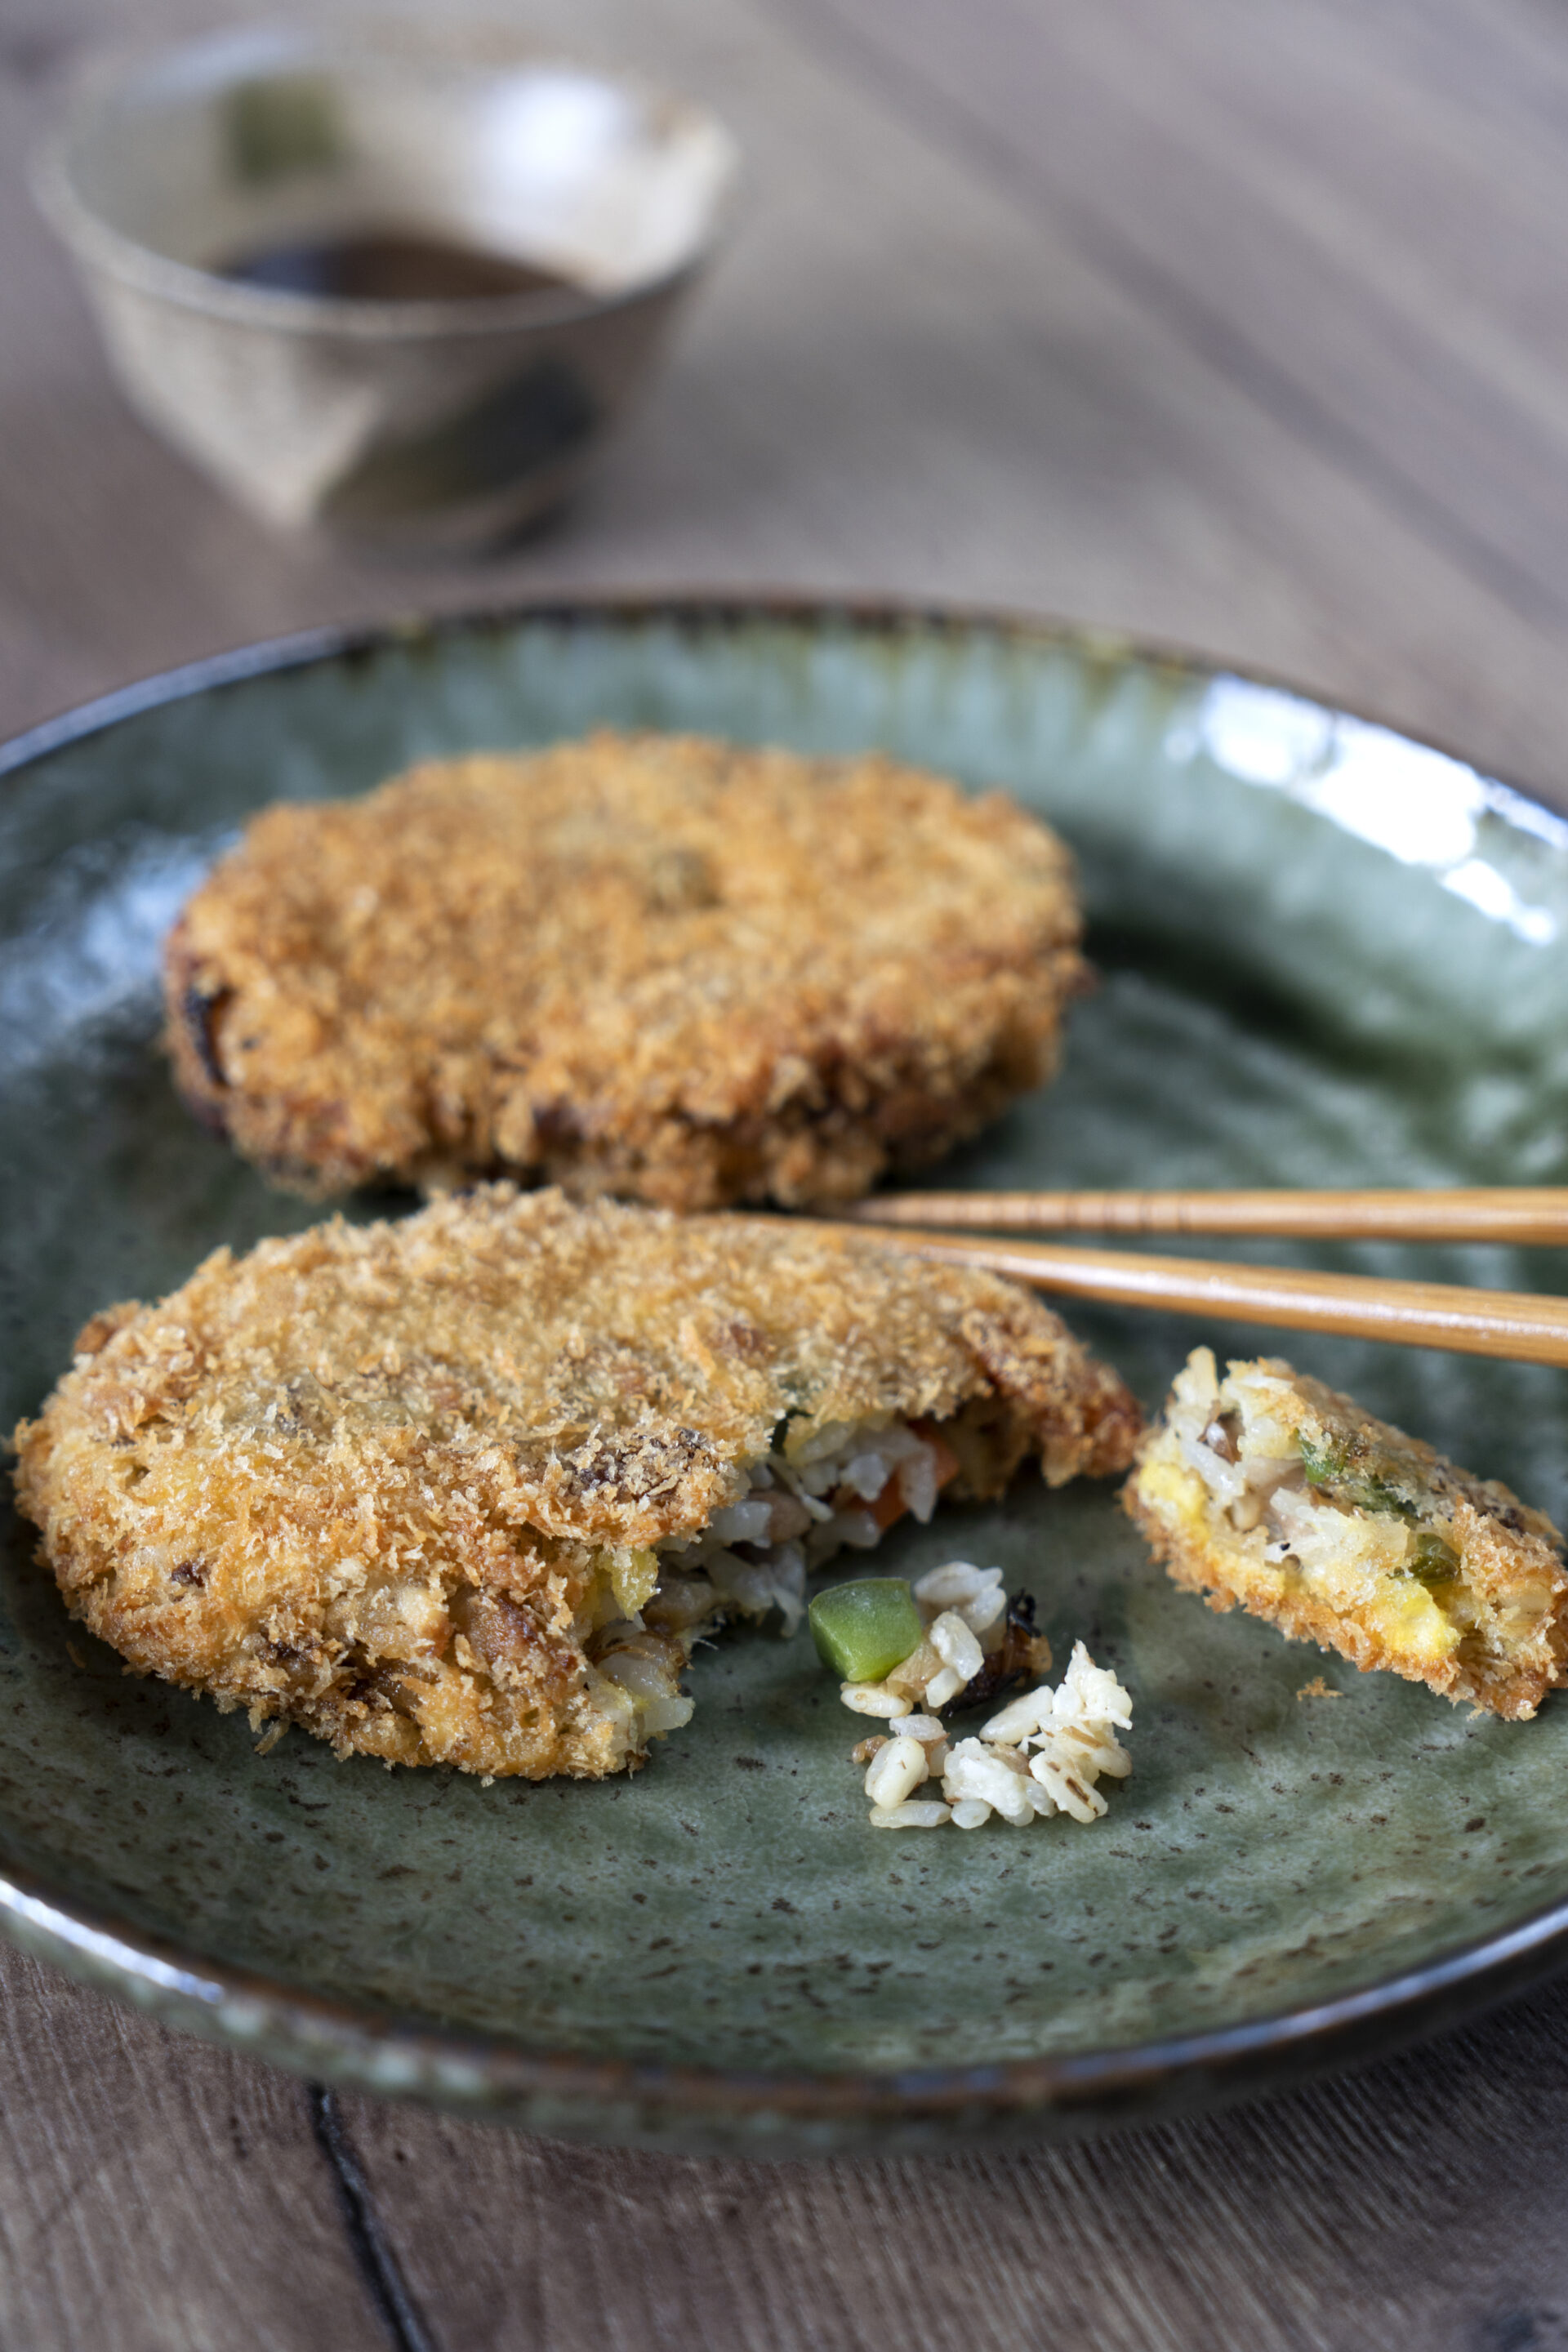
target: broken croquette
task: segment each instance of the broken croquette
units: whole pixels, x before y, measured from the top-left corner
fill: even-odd
[[[74,1366],[18,1438],[18,1493],[71,1611],[137,1667],[391,1763],[452,1763],[479,1774],[596,1777],[630,1767],[691,1712],[679,1678],[694,1639],[719,1619],[801,1605],[806,1571],[846,1541],[868,1549],[901,1507],[928,1517],[938,1494],[994,1496],[1030,1454],[1051,1482],[1125,1468],[1139,1425],[1131,1396],[1040,1301],[997,1277],[929,1265],[862,1238],[731,1215],[692,1219],[493,1185],[379,1225],[331,1223],[235,1257],[221,1250],[161,1305],[110,1307],[80,1334]]]

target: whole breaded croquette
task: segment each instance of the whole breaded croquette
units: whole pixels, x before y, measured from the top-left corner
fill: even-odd
[[[641,1760],[647,1739],[690,1715],[679,1676],[696,1633],[734,1614],[799,1616],[806,1570],[846,1542],[867,1549],[904,1508],[928,1517],[939,1492],[994,1495],[1030,1452],[1051,1482],[1126,1467],[1140,1424],[1133,1399],[1041,1303],[1000,1278],[921,1262],[855,1235],[734,1215],[694,1218],[496,1185],[438,1202],[404,1221],[356,1226],[337,1220],[235,1258],[221,1249],[162,1305],[113,1307],[80,1334],[74,1366],[17,1440],[19,1496],[71,1611],[138,1668],[321,1734],[340,1751],[498,1775],[600,1777]]]
[[[559,1182],[580,1196],[609,1192],[688,1211],[756,1200],[797,1206],[843,1201],[946,1150],[1055,1071],[1064,1003],[1084,982],[1069,856],[1048,828],[998,792],[973,798],[951,782],[876,755],[816,759],[691,737],[603,733],[527,755],[481,754],[423,765],[357,800],[269,806],[195,893],[166,946],[168,1034],[179,1085],[192,1107],[279,1181],[318,1195],[394,1180],[436,1191],[479,1175]]]

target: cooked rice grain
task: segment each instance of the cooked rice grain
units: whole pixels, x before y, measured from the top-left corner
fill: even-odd
[[[1131,1726],[1131,1699],[1113,1673],[1096,1665],[1081,1642],[1075,1643],[1067,1671],[1057,1688],[1043,1685],[1009,1703],[975,1735],[950,1745],[939,1711],[979,1674],[984,1655],[973,1631],[953,1611],[938,1612],[921,1643],[880,1684],[841,1685],[841,1699],[854,1713],[881,1717],[896,1727],[892,1737],[863,1740],[853,1752],[855,1762],[868,1765],[865,1784],[874,1827],[938,1826],[934,1813],[963,1829],[981,1828],[994,1811],[1015,1827],[1059,1811],[1089,1824],[1105,1815],[1108,1802],[1096,1785],[1100,1778],[1126,1779],[1132,1765],[1115,1731]],[[989,1578],[1001,1576],[958,1561],[928,1572],[915,1590],[927,1601],[991,1591]],[[940,1773],[945,1807],[912,1799],[912,1790]],[[918,1697],[923,1712],[910,1712]]]

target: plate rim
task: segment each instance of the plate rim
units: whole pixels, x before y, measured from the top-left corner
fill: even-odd
[[[64,1903],[37,1874],[15,1864],[0,1874],[0,1935],[85,1984],[113,1992],[170,2024],[299,2073],[489,2119],[588,2137],[669,2144],[673,2126],[689,2149],[692,2126],[710,2127],[704,2148],[787,2156],[841,2153],[858,2131],[885,2150],[900,2126],[910,2141],[1021,2122],[1026,2137],[1131,2126],[1281,2089],[1333,2066],[1372,2061],[1521,1992],[1556,1969],[1568,1929],[1568,1898],[1441,1958],[1326,2001],[1198,2032],[1037,2059],[899,2069],[706,2068],[531,2049],[511,2036],[427,2023],[372,2004],[344,2001],[231,1963],[193,1959],[179,1945],[89,1904]],[[813,2125],[840,2135],[815,2148],[801,2135]]]
[[[0,1932],[10,1942],[182,2029],[303,2074],[556,2134],[795,2157],[866,2147],[934,2147],[1012,2125],[1026,2136],[1110,2129],[1277,2089],[1327,2068],[1382,2055],[1526,1990],[1568,1959],[1568,1896],[1426,1962],[1327,2000],[1228,2025],[1068,2054],[915,2069],[757,2069],[690,2066],[537,2049],[506,2034],[442,2026],[198,1955],[113,1913],[60,1894],[42,1874],[16,1864],[0,1871]],[[1077,650],[1089,658],[1244,680],[1455,758],[1563,829],[1568,820],[1540,797],[1442,742],[1270,672],[1192,647],[1021,608],[870,594],[759,590],[563,592],[376,622],[330,623],[207,655],[108,691],[0,742],[1,779],[145,712],[231,685],[434,639],[555,622],[569,625],[661,620],[731,630],[760,621],[878,632],[984,633]]]
[[[1203,646],[1005,603],[949,602],[860,590],[775,589],[764,585],[738,588],[564,590],[425,612],[405,611],[370,621],[328,622],[226,647],[132,680],[54,713],[0,740],[0,778],[132,717],[210,690],[334,659],[529,622],[646,621],[662,618],[733,627],[766,620],[817,625],[836,621],[866,630],[991,631],[1008,637],[1071,647],[1090,660],[1132,662],[1195,677],[1227,678],[1280,693],[1336,718],[1376,728],[1464,766],[1546,817],[1554,837],[1568,837],[1568,810],[1555,808],[1534,788],[1438,734],[1421,732],[1375,707],[1342,700],[1268,666],[1235,660]]]

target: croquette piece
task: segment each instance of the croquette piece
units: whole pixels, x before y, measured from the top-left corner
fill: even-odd
[[[337,1220],[235,1258],[221,1249],[162,1305],[111,1307],[81,1332],[75,1361],[36,1421],[18,1429],[18,1493],[72,1612],[141,1669],[305,1727],[347,1752],[499,1775],[598,1777],[642,1760],[647,1737],[687,1719],[678,1678],[695,1634],[724,1615],[800,1609],[806,1565],[845,1541],[868,1548],[905,1505],[928,1517],[939,1489],[991,1496],[1032,1451],[1051,1482],[1125,1468],[1140,1425],[1132,1398],[1041,1303],[1005,1281],[782,1223],[732,1216],[694,1219],[500,1185],[440,1201],[404,1221],[355,1227]]]
[[[317,1195],[395,1180],[435,1192],[479,1175],[561,1183],[580,1197],[608,1192],[688,1212],[749,1201],[817,1205],[858,1196],[884,1173],[931,1160],[1055,1071],[1063,1004],[1085,979],[1069,856],[1048,829],[997,792],[974,800],[948,782],[872,755],[821,760],[698,739],[605,733],[530,755],[481,755],[424,765],[359,800],[270,806],[192,897],[165,950],[168,1034],[179,1085],[192,1107],[279,1181]]]
[[[1483,1481],[1279,1360],[1231,1362],[1221,1382],[1212,1352],[1200,1347],[1177,1378],[1161,1420],[1146,1434],[1123,1496],[1126,1507],[1178,1582],[1207,1592],[1211,1606],[1226,1611],[1236,1602],[1287,1633],[1339,1652],[1364,1672],[1386,1667],[1442,1695],[1511,1718],[1528,1718],[1568,1667],[1568,1580],[1559,1530],[1498,1483]]]

